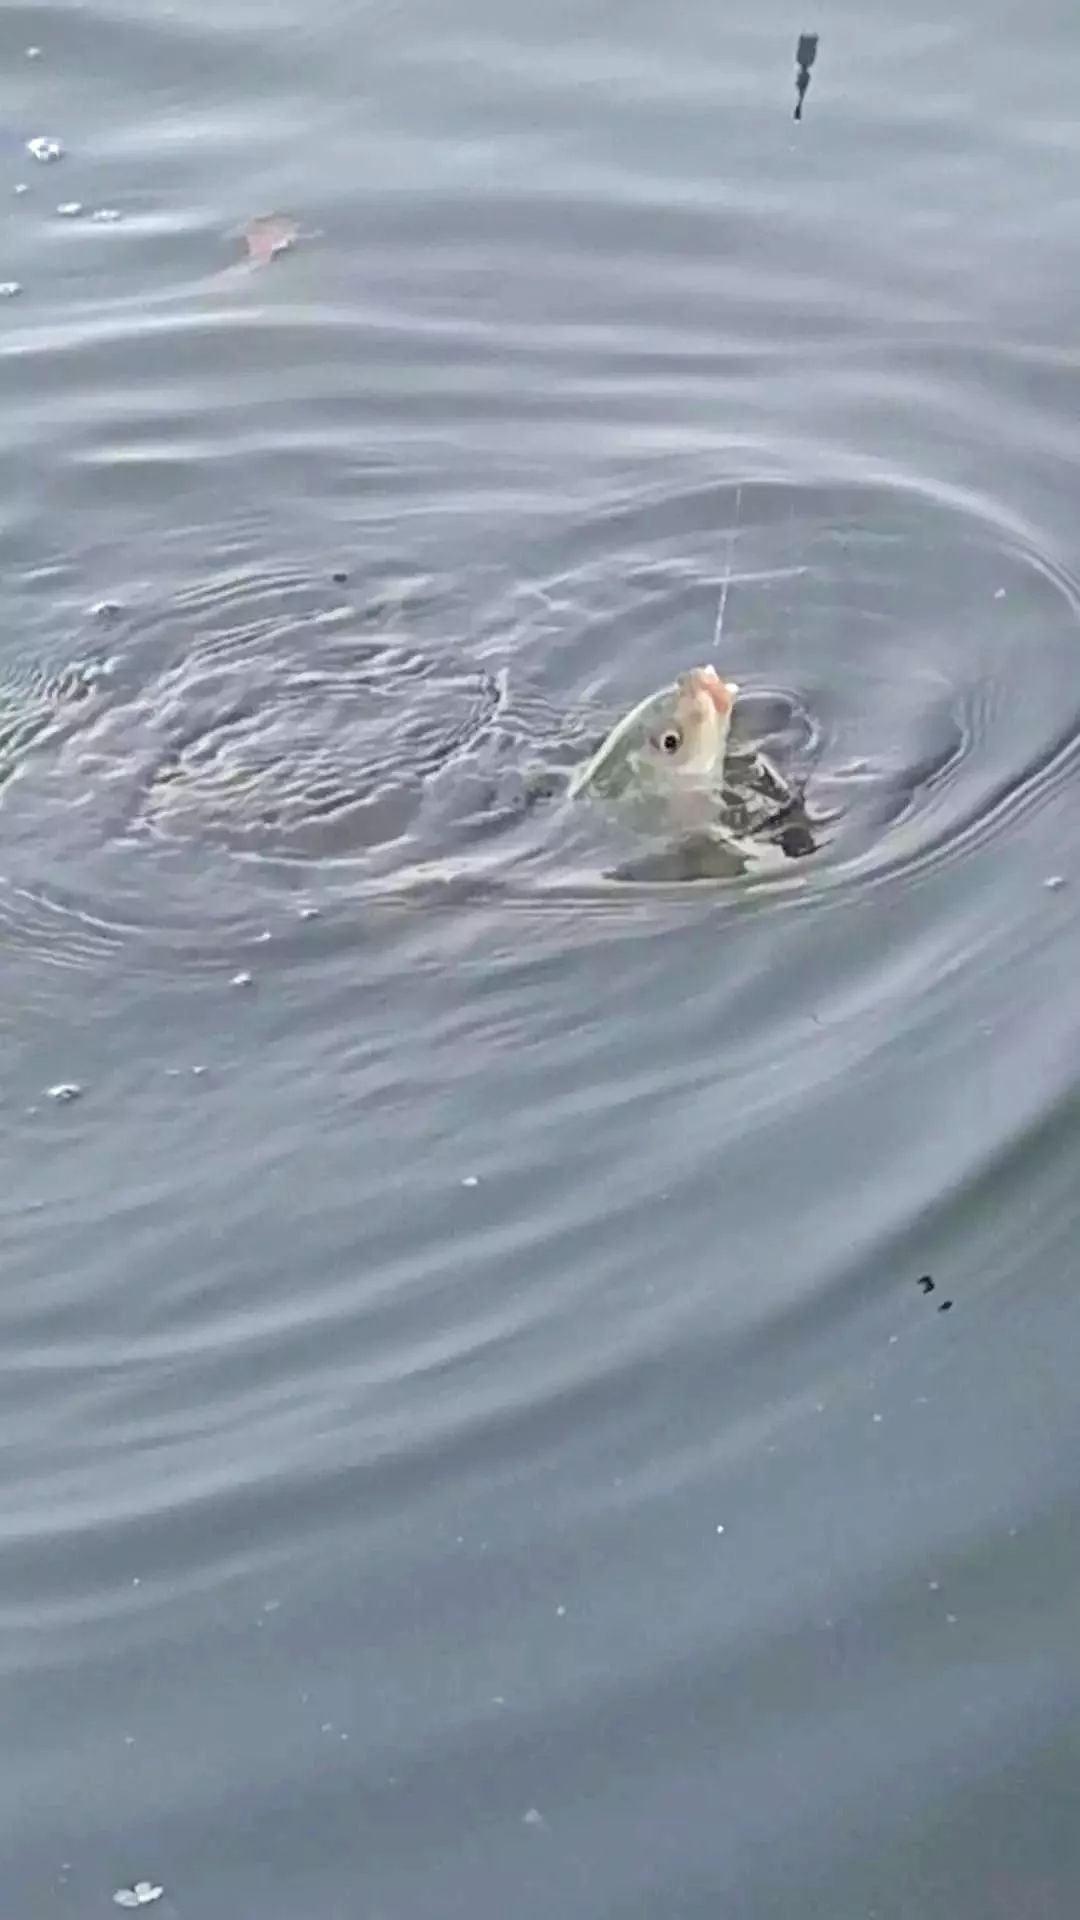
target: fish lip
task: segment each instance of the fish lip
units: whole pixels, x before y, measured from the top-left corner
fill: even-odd
[[[721,678],[715,666],[711,663],[697,670],[695,677],[699,686],[708,694],[717,710],[723,716],[729,715],[740,689],[739,684],[733,681],[726,681]]]

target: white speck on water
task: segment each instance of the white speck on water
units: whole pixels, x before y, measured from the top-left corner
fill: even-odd
[[[725,1534],[725,1527],[723,1523],[718,1523],[715,1530],[718,1536]]]
[[[41,57],[42,50],[39,46],[33,45],[25,48],[25,57],[29,60],[35,60]]]
[[[949,1612],[945,1617],[947,1624],[953,1625],[957,1623],[958,1616]]]
[[[476,1188],[479,1184],[479,1178],[475,1175],[464,1176],[461,1182],[462,1187],[467,1188]]]
[[[556,1617],[565,1617],[567,1610],[565,1606],[560,1604],[556,1608]]]
[[[505,1696],[491,1696],[491,1703],[500,1707],[505,1705]]]
[[[22,291],[21,283],[14,281],[0,283],[0,298],[10,299],[19,295]]]
[[[128,1908],[132,1908],[155,1902],[162,1897],[163,1887],[146,1880],[139,1880],[132,1887],[118,1889],[113,1896],[115,1904]]]
[[[55,1102],[62,1104],[69,1103],[79,1098],[83,1090],[79,1083],[58,1083],[47,1089],[47,1097]]]
[[[190,1071],[193,1076],[198,1077],[205,1075],[207,1069],[205,1065],[201,1064],[191,1066]]]
[[[523,1817],[523,1823],[533,1827],[545,1827],[547,1823],[541,1813],[537,1808],[534,1807],[527,1810]]]
[[[59,216],[65,218],[78,218],[84,211],[83,203],[76,201],[71,201],[58,204],[56,211]]]
[[[16,182],[13,188],[13,192],[15,196],[21,196],[26,194],[29,190],[28,184],[24,182]]]
[[[280,1607],[280,1600],[276,1599],[270,1599],[265,1602],[262,1610],[265,1615],[277,1611]]]
[[[44,136],[36,136],[26,141],[26,150],[34,159],[43,164],[55,162],[63,157],[63,146],[57,139]]]
[[[114,224],[119,222],[122,216],[119,210],[106,207],[93,210],[91,217],[92,221],[99,224]]]
[[[889,1336],[888,1343],[890,1345],[899,1343],[899,1335],[894,1333]]]
[[[110,620],[118,617],[123,610],[121,604],[111,600],[104,599],[92,604],[90,611],[93,618],[104,620]]]
[[[271,941],[272,937],[272,933],[270,929],[263,929],[256,937],[258,943],[263,944]]]
[[[935,1592],[940,1590],[940,1582],[937,1580],[930,1580],[928,1583],[928,1589]]]
[[[1006,598],[1006,590],[1004,587],[1000,587],[995,590],[994,597],[997,601]]]
[[[132,1586],[138,1588],[141,1584],[141,1576],[132,1576]]]
[[[253,983],[253,976],[249,971],[241,970],[232,977],[230,984],[235,988],[250,987]]]
[[[328,1734],[335,1730],[333,1723],[323,1723],[321,1727],[321,1733]]]
[[[1045,880],[1044,885],[1047,890],[1054,891],[1060,890],[1065,887],[1066,881],[1063,875],[1056,874],[1050,876]]]
[[[882,1413],[876,1412],[872,1416],[873,1423],[881,1423],[883,1419]]]
[[[126,1746],[133,1747],[136,1743],[135,1736],[128,1734],[124,1736],[124,1742]]]

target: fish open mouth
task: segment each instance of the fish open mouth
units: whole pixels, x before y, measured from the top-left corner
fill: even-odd
[[[739,690],[738,683],[723,681],[712,663],[694,670],[688,677],[692,684],[708,695],[720,714],[724,716],[730,713]]]

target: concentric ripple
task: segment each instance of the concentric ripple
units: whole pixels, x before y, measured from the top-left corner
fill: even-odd
[[[997,833],[1066,778],[1080,754],[1080,693],[1062,702],[1062,687],[1073,688],[1080,627],[1080,587],[1038,534],[989,500],[907,483],[819,479],[805,484],[749,481],[726,488],[630,497],[597,525],[593,548],[571,569],[541,576],[520,591],[496,650],[545,660],[568,698],[589,699],[615,712],[688,663],[710,656],[745,689],[736,709],[734,741],[765,746],[804,791],[818,851],[798,871],[819,885],[905,870],[956,856],[969,840]],[[716,636],[717,608],[725,598],[723,632]]]
[[[7,689],[0,731],[7,782],[3,810],[7,865],[4,916],[37,924],[47,917],[40,902],[79,898],[119,930],[227,924],[267,903],[266,889],[342,862],[359,870],[411,836],[428,783],[476,739],[501,705],[500,683],[468,655],[414,580],[392,581],[349,601],[329,583],[280,571],[206,581],[160,608],[133,611],[109,631],[110,653],[50,673],[29,671]]]
[[[1,913],[9,932],[36,946],[71,922],[74,950],[131,932],[204,938],[246,925],[286,889],[332,887],[351,899],[418,897],[464,907],[473,895],[584,903],[615,913],[649,885],[704,878],[749,887],[844,885],[958,856],[968,841],[999,833],[1063,779],[1079,755],[1080,699],[1063,704],[1061,688],[1073,686],[1080,599],[1074,582],[1034,533],[986,502],[908,485],[822,480],[633,493],[547,535],[564,564],[548,569],[536,548],[503,589],[469,600],[459,580],[444,590],[412,569],[343,594],[327,579],[279,569],[222,572],[116,624],[103,646],[73,645],[68,666],[25,667],[5,689],[1,721],[5,858]],[[557,776],[624,707],[683,666],[714,655],[745,690],[736,712],[735,745],[762,745],[804,795],[809,834],[796,859],[703,866],[681,849],[639,862],[635,846],[588,810],[546,805],[560,788]]]

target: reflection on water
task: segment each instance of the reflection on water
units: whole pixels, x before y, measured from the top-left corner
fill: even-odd
[[[0,18],[8,128],[1,275],[22,287],[0,312],[0,931],[3,947],[3,1446],[6,1885],[12,1910],[62,1920],[146,1883],[160,1913],[622,1920],[752,1913],[756,1920],[1065,1920],[1080,1881],[1073,1821],[1077,1054],[1073,801],[1078,749],[1073,21],[1040,0],[1019,19],[843,8],[828,18],[828,85],[793,128],[788,15],[493,5],[297,9],[282,0],[121,4]],[[567,798],[567,783],[621,712],[709,653],[739,686],[722,820],[659,836]],[[818,67],[810,32],[797,42],[796,118]]]

